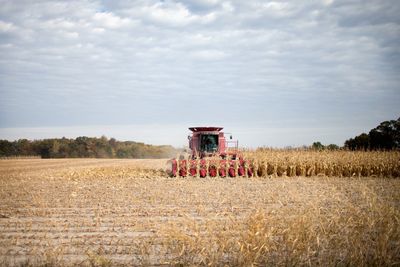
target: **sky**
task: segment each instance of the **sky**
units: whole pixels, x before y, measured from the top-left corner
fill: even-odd
[[[125,0],[93,1],[0,0],[0,139],[16,140],[21,138],[36,139],[55,137],[103,136],[155,144],[187,145],[188,126],[221,126],[245,147],[279,147],[309,145],[316,141],[341,145],[349,138],[376,127],[381,121],[400,118],[400,0],[373,0],[269,1],[247,0],[129,1]]]

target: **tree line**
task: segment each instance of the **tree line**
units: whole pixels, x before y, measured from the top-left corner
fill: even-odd
[[[38,140],[33,140],[21,139],[16,141],[0,140],[0,157],[29,156],[39,156],[43,158],[168,158],[177,153],[177,150],[173,147],[168,145],[160,146],[150,145],[142,143],[130,141],[118,141],[114,138],[109,139],[103,135],[101,138],[81,136],[74,139],[62,138],[58,138]]]
[[[389,150],[400,149],[400,117],[396,120],[384,121],[378,126],[367,133],[363,133],[355,137],[345,141],[345,148],[352,150]]]
[[[61,138],[57,138],[38,140],[33,140],[21,139],[14,141],[0,140],[0,157],[39,156],[43,158],[168,158],[176,155],[179,151],[170,145],[158,146],[150,145],[138,142],[128,141],[119,141],[114,138],[109,139],[104,136],[99,138],[82,136],[75,139]],[[400,149],[400,118],[396,120],[385,121],[367,133],[363,133],[353,138],[346,140],[344,144],[344,149],[355,150],[387,150]],[[319,150],[327,149],[332,150],[340,149],[337,145],[333,144],[325,146],[318,142],[314,142],[311,147],[312,149]]]

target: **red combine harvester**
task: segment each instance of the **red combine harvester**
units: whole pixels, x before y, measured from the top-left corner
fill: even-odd
[[[189,129],[192,133],[188,136],[189,142],[190,153],[185,156],[182,155],[169,161],[169,174],[173,177],[179,176],[184,177],[188,176],[199,177],[204,177],[208,176],[213,177],[224,177],[249,176],[253,176],[253,169],[242,157],[238,150],[238,141],[232,140],[232,136],[230,136],[230,140],[226,140],[222,127],[190,127]]]

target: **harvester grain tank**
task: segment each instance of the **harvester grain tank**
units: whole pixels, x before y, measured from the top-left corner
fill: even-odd
[[[253,169],[242,156],[238,149],[238,140],[232,140],[232,135],[228,141],[222,131],[223,127],[190,127],[191,135],[188,136],[190,152],[186,156],[182,155],[169,161],[169,174],[174,177],[179,176],[183,177],[190,176],[206,177],[207,176],[214,177],[218,176],[223,177],[249,176],[253,176]]]

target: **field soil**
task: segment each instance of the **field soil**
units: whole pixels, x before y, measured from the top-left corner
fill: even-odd
[[[380,177],[328,177],[322,176],[304,177],[240,178],[169,178],[165,173],[166,160],[69,159],[17,159],[13,160],[0,160],[0,266],[67,266],[71,265],[94,266],[135,265],[157,266],[164,265],[226,265],[247,266],[252,265],[400,265],[400,179]]]

